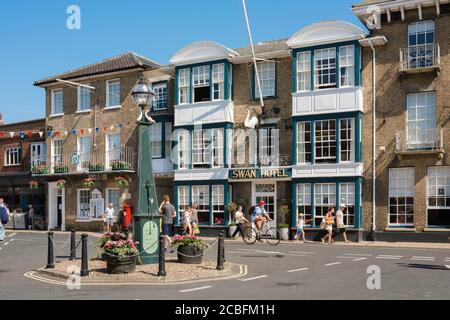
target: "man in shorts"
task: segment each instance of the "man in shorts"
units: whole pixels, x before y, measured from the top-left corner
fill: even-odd
[[[336,213],[336,226],[338,233],[338,234],[342,234],[345,242],[348,243],[350,242],[347,237],[346,230],[344,222],[344,213],[347,208],[346,209],[346,205],[341,204],[340,208]]]
[[[262,230],[267,220],[272,221],[270,217],[267,213],[264,207],[265,203],[262,199],[255,208],[252,215],[252,222],[254,222],[258,231]]]

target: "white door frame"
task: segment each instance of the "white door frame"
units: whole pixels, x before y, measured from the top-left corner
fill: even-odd
[[[48,218],[48,230],[53,229],[57,227],[57,199],[58,193],[57,182],[48,182],[48,213],[47,211]],[[61,231],[65,231],[65,189],[62,189],[62,208],[61,227]]]
[[[272,223],[272,227],[276,227],[277,225],[277,181],[273,180],[261,180],[259,181],[252,181],[252,205],[257,205],[256,201],[256,197],[261,195],[268,196],[273,196],[274,198],[274,218]],[[274,184],[275,188],[275,192],[271,193],[259,193],[255,192],[256,184]]]

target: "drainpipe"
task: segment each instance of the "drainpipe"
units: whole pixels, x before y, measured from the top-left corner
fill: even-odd
[[[372,142],[373,146],[372,155],[372,163],[373,169],[372,175],[373,173],[372,180],[372,241],[375,241],[376,221],[376,51],[374,46],[371,40],[369,40],[369,44],[372,50],[372,111],[373,115],[372,124]]]

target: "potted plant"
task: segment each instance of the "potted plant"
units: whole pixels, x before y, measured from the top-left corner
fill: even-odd
[[[279,223],[278,228],[280,231],[281,240],[289,240],[289,224],[280,224]]]
[[[29,182],[29,185],[30,189],[37,189],[39,188],[39,184],[38,181],[34,180],[33,180]]]
[[[66,184],[66,180],[61,179],[59,180],[58,180],[56,185],[58,189],[64,189]]]
[[[235,222],[233,220],[232,223],[231,221],[229,225],[228,232],[229,238],[232,238],[232,236],[236,230],[237,228],[237,226]]]
[[[202,264],[203,254],[204,250],[210,246],[198,237],[194,236],[184,236],[176,235],[172,244],[172,247],[177,250],[178,256],[178,262],[186,264]]]
[[[84,186],[87,188],[95,188],[96,186],[96,181],[94,179],[90,178],[86,178],[84,181]]]
[[[115,180],[117,183],[119,187],[124,188],[128,186],[129,186],[129,184],[128,179],[127,181],[124,177],[118,176],[120,177],[116,177]]]
[[[112,166],[112,170],[129,170],[131,168],[130,164],[124,161],[115,161]]]
[[[117,274],[130,273],[134,272],[139,255],[139,251],[137,247],[138,243],[130,239],[127,239],[126,235],[122,233],[106,233],[97,243],[97,247],[99,252],[107,264],[107,274]]]

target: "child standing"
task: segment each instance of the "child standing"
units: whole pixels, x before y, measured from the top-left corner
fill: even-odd
[[[300,235],[302,239],[301,242],[302,243],[303,243],[307,240],[305,240],[305,235],[304,228],[306,221],[304,218],[304,214],[302,213],[300,213],[298,217],[297,228],[297,232],[295,238],[295,240],[300,241]]]

